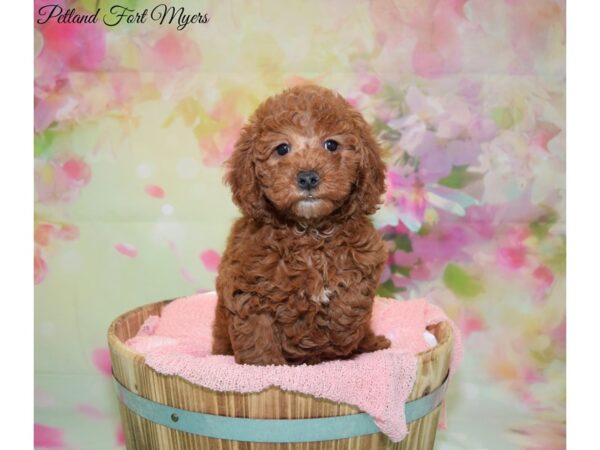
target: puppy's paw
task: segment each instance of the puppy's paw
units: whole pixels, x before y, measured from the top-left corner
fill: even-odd
[[[268,355],[264,354],[260,355],[245,355],[235,354],[234,357],[236,364],[245,364],[265,366],[270,365],[285,365],[287,360],[281,355]]]
[[[360,342],[359,347],[359,352],[371,352],[379,350],[388,349],[391,345],[391,341],[382,335],[375,335],[370,333]]]
[[[389,348],[391,345],[391,341],[383,335],[378,335],[380,336],[375,336],[375,340],[374,347],[373,351],[377,350],[381,350]]]

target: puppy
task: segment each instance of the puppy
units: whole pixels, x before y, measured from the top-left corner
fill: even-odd
[[[233,225],[220,266],[216,284],[218,297],[213,333],[213,354],[235,355],[235,362],[259,365],[314,364],[327,360],[348,358],[356,354],[388,348],[391,342],[384,337],[375,335],[370,327],[373,299],[387,256],[383,241],[367,216],[376,211],[385,188],[385,168],[378,145],[369,126],[358,112],[338,94],[319,86],[298,86],[272,97],[260,105],[244,128],[227,163],[226,183],[231,187],[235,204],[241,209],[243,216]]]

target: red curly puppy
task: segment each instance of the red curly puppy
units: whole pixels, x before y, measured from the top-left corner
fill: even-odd
[[[380,149],[367,122],[340,95],[319,86],[301,86],[289,89],[261,104],[242,131],[228,164],[227,183],[231,186],[234,201],[244,214],[233,226],[220,266],[217,281],[218,302],[213,332],[213,354],[234,354],[236,362],[258,365],[316,363],[326,360],[350,357],[355,354],[389,348],[390,342],[384,336],[375,336],[370,327],[373,299],[386,258],[386,251],[382,240],[367,216],[375,212],[385,189],[385,167],[380,155]]]

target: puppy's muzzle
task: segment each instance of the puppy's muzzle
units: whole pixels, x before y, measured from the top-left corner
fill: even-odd
[[[297,183],[298,187],[302,190],[309,190],[314,189],[318,186],[320,182],[320,178],[318,173],[313,170],[308,171],[302,171],[297,174]]]

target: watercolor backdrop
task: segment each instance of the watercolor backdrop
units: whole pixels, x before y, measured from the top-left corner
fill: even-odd
[[[35,24],[35,448],[103,450],[125,446],[110,381],[110,365],[105,336],[108,323],[123,311],[150,302],[212,288],[228,229],[237,212],[222,181],[222,162],[229,156],[242,123],[263,98],[297,83],[318,83],[338,90],[372,122],[387,152],[389,168],[386,204],[373,219],[389,244],[389,260],[379,293],[403,299],[422,295],[446,309],[464,331],[466,359],[448,394],[449,429],[438,434],[438,450],[514,449],[549,450],[565,448],[565,3],[557,0],[276,1],[179,1],[173,4],[209,14],[210,22],[177,31],[175,26],[151,24]],[[36,9],[50,2],[89,11],[110,6],[111,2],[35,1]],[[160,2],[121,0],[117,3],[142,10]]]

